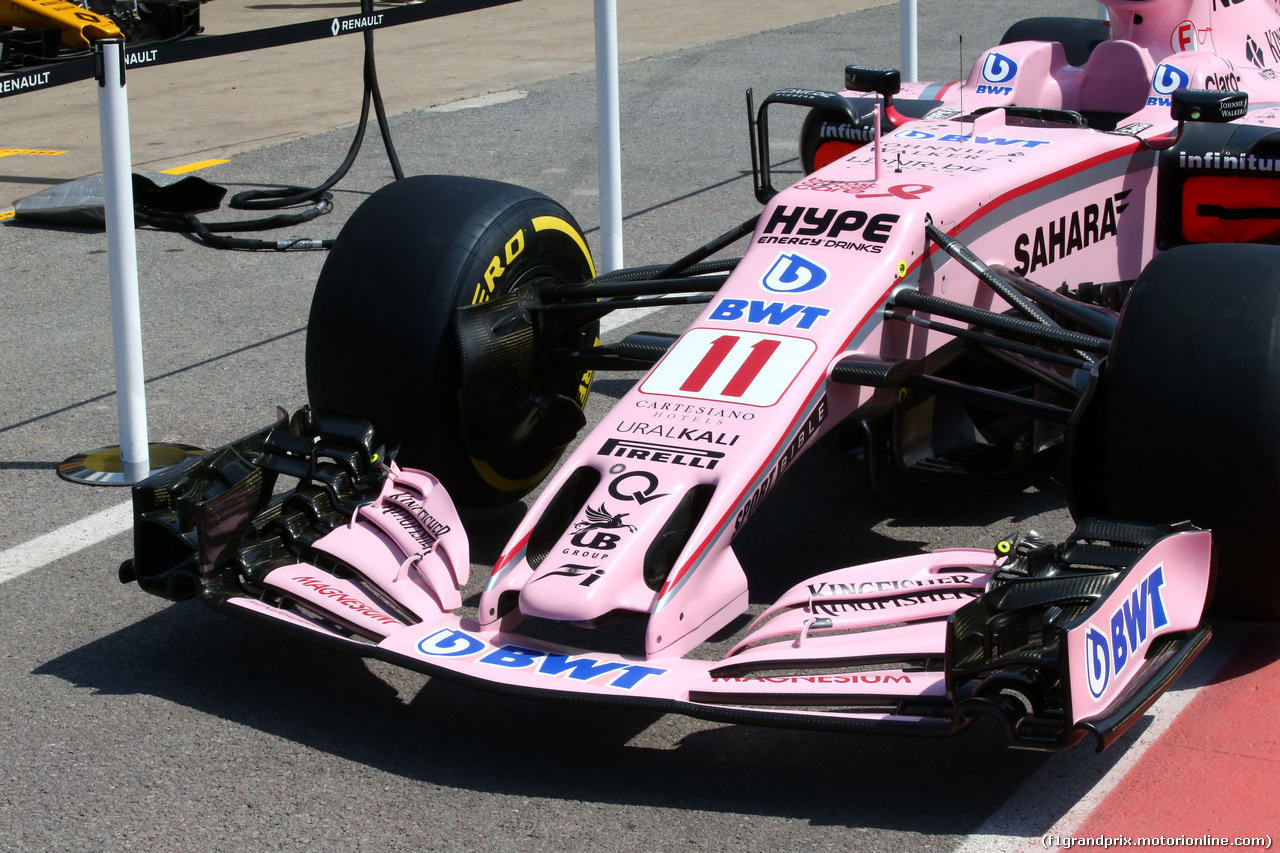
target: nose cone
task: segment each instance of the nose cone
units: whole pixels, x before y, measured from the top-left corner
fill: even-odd
[[[639,612],[649,612],[657,593],[647,587],[638,573],[625,571],[626,564],[615,562],[612,568],[607,560],[596,562],[588,560],[576,561],[567,557],[564,563],[549,559],[521,590],[519,608],[527,616],[577,623],[593,623],[605,615],[619,610]]]

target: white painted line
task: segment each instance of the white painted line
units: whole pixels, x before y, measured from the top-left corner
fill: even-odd
[[[511,90],[503,92],[492,93],[428,108],[428,112],[450,112],[478,108],[515,101],[527,97],[528,92],[520,90]]]
[[[653,307],[620,310],[606,316],[599,321],[599,333],[602,338],[607,334],[657,312],[668,306],[651,306]]]
[[[16,578],[129,530],[132,524],[132,502],[125,502],[21,544],[0,553],[0,584]],[[659,311],[661,306],[614,313],[601,320],[601,335]]]
[[[126,502],[33,539],[0,553],[0,583],[14,579],[128,530],[132,524],[132,503]],[[601,319],[601,336],[660,310],[662,306],[617,312]]]
[[[0,553],[0,583],[14,579],[128,530],[132,524],[132,503],[126,502],[33,539]],[[601,319],[601,335],[657,312],[661,307],[616,312]]]
[[[1122,754],[1094,786],[1072,803],[1070,789],[1062,780],[1096,774],[1098,764],[1107,764],[1111,755],[1099,756],[1093,750],[1093,741],[1088,739],[1046,763],[1020,785],[1013,795],[952,853],[1028,853],[1032,850],[1044,850],[1041,840],[1047,833],[1063,837],[1072,836],[1088,817],[1121,782],[1143,755],[1171,726],[1213,676],[1239,649],[1244,637],[1216,634],[1214,639],[1172,690],[1160,698],[1145,715],[1152,720],[1144,731],[1127,746],[1114,744],[1110,750],[1123,750]]]
[[[0,553],[0,583],[8,581],[97,544],[129,529],[132,522],[132,502],[125,502],[11,548]]]

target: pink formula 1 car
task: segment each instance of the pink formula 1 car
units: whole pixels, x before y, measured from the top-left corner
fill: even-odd
[[[670,266],[596,275],[581,231],[563,207],[532,191],[473,178],[421,177],[390,184],[357,209],[330,254],[314,294],[306,358],[310,409],[135,488],[136,551],[121,576],[170,599],[198,595],[211,607],[321,643],[485,689],[586,703],[639,706],[718,720],[865,732],[948,734],[985,715],[1001,720],[1015,746],[1060,749],[1088,734],[1107,746],[1173,681],[1208,641],[1206,602],[1227,618],[1280,616],[1280,588],[1266,532],[1280,517],[1280,89],[1264,45],[1280,31],[1280,3],[1200,0],[1108,0],[1112,22],[1040,18],[1020,23],[959,82],[903,85],[895,71],[849,66],[842,93],[786,89],[749,108],[759,215]],[[947,550],[828,571],[799,584],[747,620],[749,587],[734,537],[801,453],[836,427],[860,436],[872,483],[884,484],[915,469],[959,471],[1023,459],[1062,444],[1076,533],[1059,545],[1029,535],[988,550]],[[462,602],[471,559],[456,506],[510,503],[545,483],[477,596]],[[640,333],[601,347],[595,322],[610,310],[695,301],[707,306],[682,336]],[[807,176],[787,189],[772,185],[769,111],[794,104],[809,109],[800,143]],[[594,371],[645,369],[644,376],[555,468],[580,429]],[[707,260],[740,239],[748,242],[740,260]]]

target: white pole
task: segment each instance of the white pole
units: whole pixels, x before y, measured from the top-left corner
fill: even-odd
[[[901,53],[900,71],[904,82],[916,82],[918,78],[918,60],[917,55],[918,31],[917,0],[899,0],[900,12],[900,31]]]
[[[599,141],[599,179],[602,257],[599,272],[611,272],[623,266],[620,133],[618,67],[617,15],[616,0],[595,0],[595,15],[597,90]]]
[[[149,460],[138,282],[127,99],[122,39],[96,41],[95,50],[98,66],[100,132],[103,161],[103,175],[119,429],[123,480],[129,484],[145,479],[149,472]]]

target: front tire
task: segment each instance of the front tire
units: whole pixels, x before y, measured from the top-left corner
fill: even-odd
[[[400,446],[400,464],[425,469],[439,477],[457,503],[478,508],[513,502],[532,490],[550,471],[581,420],[592,373],[548,364],[545,354],[551,346],[586,347],[595,341],[595,325],[553,333],[525,314],[521,334],[509,340],[503,356],[521,365],[520,376],[501,383],[502,399],[467,387],[457,331],[459,309],[489,303],[514,293],[533,295],[548,284],[580,282],[594,277],[594,268],[581,230],[565,208],[537,192],[499,182],[456,176],[420,176],[389,184],[364,202],[343,228],[321,272],[311,307],[306,353],[307,387],[315,409],[370,420],[387,446]]]
[[[1167,522],[1187,519],[1213,532],[1218,559],[1218,579],[1211,613],[1228,618],[1280,620],[1280,566],[1271,537],[1280,518],[1280,246],[1207,244],[1179,247],[1157,256],[1142,273],[1128,298],[1102,372],[1073,429],[1069,496],[1074,516],[1100,515],[1139,521]]]

